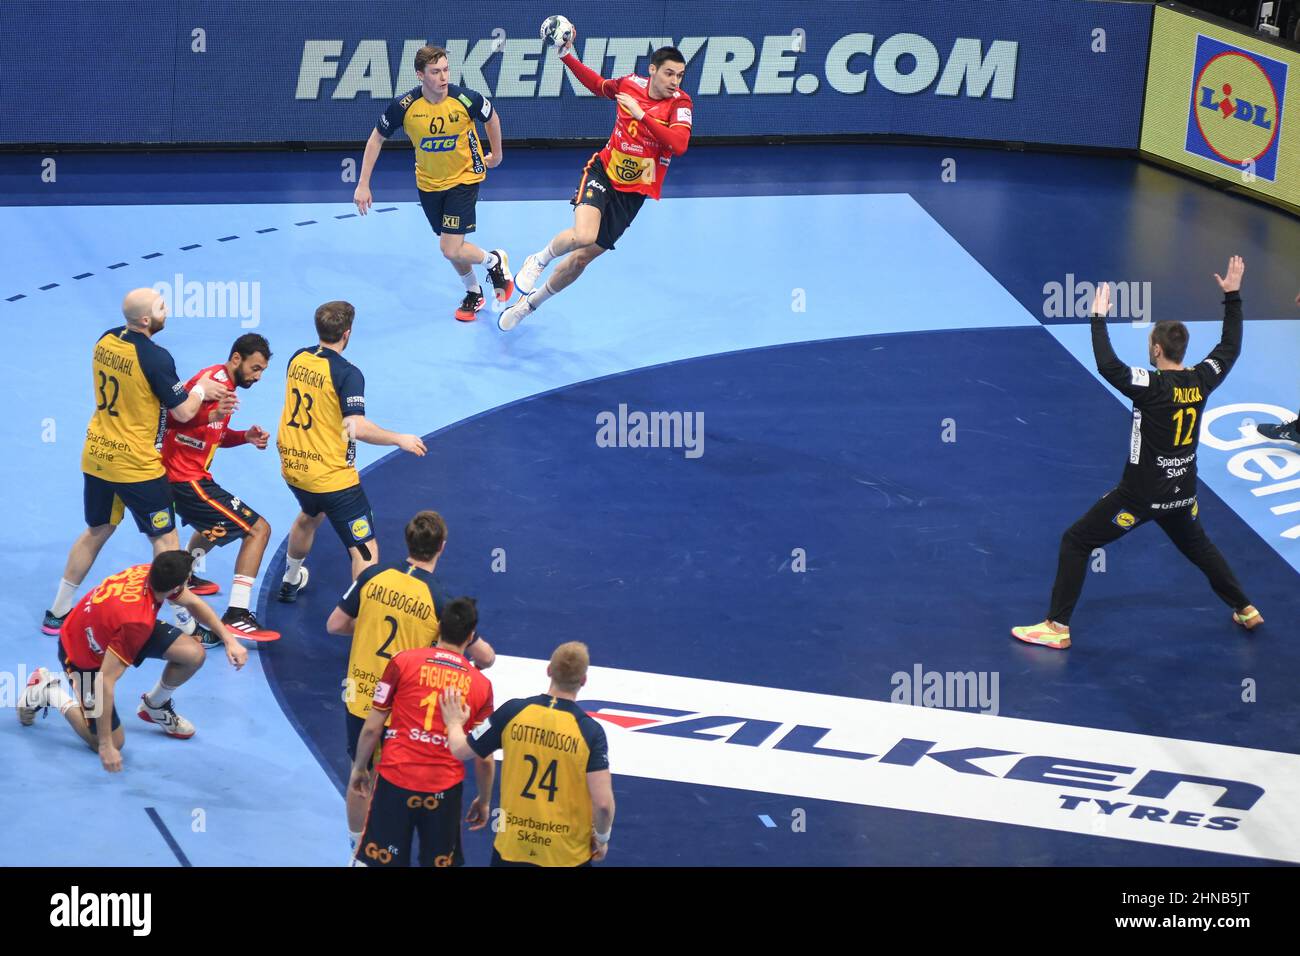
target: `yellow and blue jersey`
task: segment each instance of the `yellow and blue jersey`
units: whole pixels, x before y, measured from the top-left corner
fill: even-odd
[[[475,120],[488,121],[492,114],[492,104],[482,94],[454,85],[448,85],[448,95],[437,105],[423,97],[420,86],[393,100],[379,120],[375,129],[386,139],[400,128],[404,129],[415,149],[417,188],[426,192],[446,190],[457,185],[478,183],[484,180],[487,169],[475,124]]]
[[[448,601],[447,592],[432,574],[410,564],[385,568],[371,566],[366,568],[343,595],[337,607],[356,620],[345,682],[347,710],[362,720],[370,713],[375,688],[390,660],[403,650],[429,647],[437,642],[440,632],[440,617]]]
[[[289,361],[286,384],[285,402],[277,435],[277,447],[281,460],[282,473],[287,483],[303,491],[325,494],[359,485],[359,475],[355,466],[355,442],[349,439],[344,427],[345,417],[365,414],[364,377],[360,370],[333,349],[316,346],[298,350]]]
[[[609,769],[608,750],[604,729],[573,701],[540,694],[532,698],[508,700],[474,730],[467,742],[479,757],[489,757],[497,748],[503,751],[500,800],[505,821],[493,842],[503,860],[549,866],[578,866],[591,858],[592,808],[586,774]]]
[[[122,326],[104,332],[95,344],[92,359],[92,387],[97,407],[88,425],[82,459],[82,472],[111,482],[132,483],[159,478],[165,474],[159,449],[163,437],[166,410],[182,404],[189,394],[179,380],[171,354],[143,334]]]

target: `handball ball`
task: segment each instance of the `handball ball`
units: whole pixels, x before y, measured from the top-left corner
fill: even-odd
[[[558,50],[565,52],[572,46],[575,35],[575,29],[573,25],[566,17],[559,15],[547,17],[541,27],[540,34],[542,39],[550,44]]]

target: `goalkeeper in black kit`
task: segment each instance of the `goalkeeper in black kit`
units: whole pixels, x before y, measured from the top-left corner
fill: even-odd
[[[1222,339],[1206,359],[1190,369],[1181,365],[1189,339],[1185,324],[1166,321],[1155,324],[1149,340],[1149,358],[1155,371],[1122,365],[1111,346],[1105,320],[1110,308],[1110,286],[1101,284],[1094,299],[1091,326],[1094,352],[1102,377],[1133,402],[1129,458],[1120,483],[1065,532],[1061,542],[1057,573],[1047,618],[1039,624],[1012,628],[1012,635],[1023,642],[1061,649],[1070,647],[1069,621],[1083,586],[1088,561],[1093,549],[1109,544],[1150,520],[1158,524],[1182,553],[1204,572],[1215,593],[1231,608],[1233,621],[1250,631],[1264,620],[1247,598],[1222,555],[1207,536],[1198,517],[1196,458],[1201,418],[1209,394],[1223,382],[1240,353],[1243,326],[1240,286],[1245,264],[1239,256],[1230,259],[1226,278],[1214,275],[1225,296]]]

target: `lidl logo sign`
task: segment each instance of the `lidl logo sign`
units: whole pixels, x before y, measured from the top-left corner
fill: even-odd
[[[1204,35],[1198,35],[1185,148],[1188,153],[1241,170],[1253,168],[1254,176],[1271,182],[1276,180],[1283,106],[1286,92],[1287,64]]]

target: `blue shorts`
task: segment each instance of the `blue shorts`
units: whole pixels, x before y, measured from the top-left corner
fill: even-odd
[[[314,517],[324,512],[345,548],[352,548],[374,539],[374,516],[363,487],[359,484],[338,491],[321,493],[305,491],[294,486],[289,486],[299,503],[303,513],[309,517]]]
[[[140,531],[152,539],[175,530],[176,526],[171,487],[164,476],[145,481],[130,483],[112,482],[83,472],[84,484],[84,517],[88,527],[96,527],[108,524],[117,525],[122,519],[126,510],[130,511]]]

